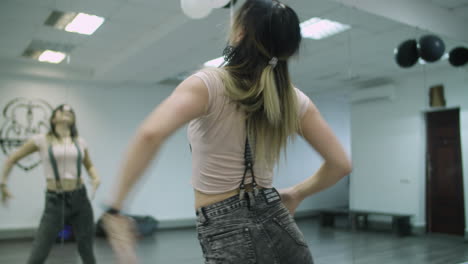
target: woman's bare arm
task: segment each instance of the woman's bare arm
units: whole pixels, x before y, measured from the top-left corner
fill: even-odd
[[[303,199],[331,186],[350,173],[352,169],[351,163],[344,149],[326,122],[322,117],[319,111],[312,102],[311,103],[301,121],[302,137],[321,155],[324,160],[323,164],[316,173],[301,183],[294,187],[301,197]]]
[[[4,164],[4,166],[2,172],[2,177],[1,184],[6,184],[8,178],[10,174],[11,170],[15,164],[17,162],[23,158],[39,150],[38,148],[32,139],[30,139],[18,149],[10,156],[7,159]]]
[[[95,195],[96,191],[100,185],[101,181],[101,180],[97,171],[94,165],[91,160],[88,149],[85,149],[85,155],[83,160],[83,164],[85,167],[89,176],[91,179],[91,181],[93,189],[91,195],[91,199],[93,199]]]
[[[156,154],[163,142],[180,127],[192,120],[203,115],[206,111],[206,107],[208,103],[208,89],[202,80],[197,77],[191,77],[180,84],[171,95],[154,110],[138,129],[136,135],[130,144],[123,162],[123,166],[119,174],[117,186],[117,193],[110,205],[112,208],[121,209],[124,200],[129,192],[148,166]]]

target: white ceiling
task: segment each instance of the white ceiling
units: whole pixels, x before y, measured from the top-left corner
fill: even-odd
[[[225,9],[216,10],[207,18],[200,20],[191,20],[182,14],[179,1],[135,0],[1,0],[0,5],[0,73],[7,74],[42,76],[56,78],[95,80],[115,83],[126,82],[146,84],[155,83],[183,72],[196,70],[204,61],[220,56],[225,43],[229,22],[229,12]],[[420,29],[349,7],[337,2],[324,0],[284,0],[296,9],[302,21],[316,15],[352,25],[353,29],[347,32],[321,41],[305,40],[299,57],[293,61],[291,69],[297,85],[304,89],[317,90],[353,85],[362,85],[367,82],[393,79],[400,75],[420,72],[420,65],[404,70],[397,67],[393,59],[393,50],[399,43],[409,38],[416,38],[426,33]],[[85,36],[56,30],[43,24],[52,10],[76,11],[99,15],[106,18],[104,25],[92,36]],[[71,55],[70,64],[53,65],[36,62],[20,57],[24,50],[33,39],[76,45]],[[426,0],[428,5],[449,10],[450,14],[468,22],[468,0]],[[448,49],[464,44],[442,35]],[[446,61],[430,67],[449,67]]]
[[[431,2],[441,7],[442,7],[455,10],[456,9],[465,9],[465,12],[468,6],[468,2],[465,0],[430,0],[430,2]],[[468,15],[468,14],[465,13],[465,16]]]

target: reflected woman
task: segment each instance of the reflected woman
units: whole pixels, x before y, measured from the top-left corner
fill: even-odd
[[[43,163],[47,184],[45,207],[29,258],[27,263],[32,264],[44,263],[60,231],[66,222],[72,225],[81,258],[84,264],[92,264],[96,263],[93,250],[94,232],[94,221],[92,208],[81,175],[82,164],[86,169],[92,181],[92,197],[100,184],[100,179],[91,161],[86,142],[78,134],[75,114],[70,106],[63,104],[54,109],[50,118],[50,133],[34,136],[23,145],[6,160],[3,171],[2,180],[0,185],[3,204],[13,197],[7,187],[7,179],[15,163],[33,153],[38,152]]]

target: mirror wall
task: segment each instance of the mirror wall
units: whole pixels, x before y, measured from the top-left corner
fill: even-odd
[[[449,63],[448,53],[457,47],[468,47],[468,37],[462,25],[467,19],[467,1],[388,2],[383,1],[323,0],[318,1],[284,0],[298,12],[301,22],[316,16],[345,24],[351,28],[340,33],[320,40],[304,38],[299,55],[291,61],[291,73],[295,86],[305,92],[318,107],[353,161],[353,173],[333,187],[305,200],[296,213],[300,223],[317,263],[365,263],[367,256],[382,261],[381,251],[369,254],[374,233],[362,238],[342,225],[334,229],[318,229],[317,210],[325,208],[346,208],[377,213],[368,219],[378,234],[387,234],[390,218],[379,213],[410,215],[414,233],[419,237],[429,233],[446,233],[461,237],[465,234],[468,220],[466,202],[468,156],[466,142],[468,135],[468,67],[454,67]],[[124,152],[138,125],[185,78],[202,67],[203,63],[220,56],[226,43],[230,14],[229,9],[216,9],[203,19],[189,19],[181,10],[179,1],[121,0],[88,1],[54,0],[6,0],[0,4],[2,43],[0,47],[0,140],[1,146],[0,161],[3,165],[9,156],[32,136],[49,132],[51,110],[61,104],[68,104],[74,109],[79,136],[85,140],[88,152],[102,182],[91,202],[96,222],[103,213],[102,205],[113,191],[113,185]],[[166,250],[164,241],[174,233],[165,230],[150,240],[145,240],[140,249],[145,264],[170,259],[184,263],[188,259],[201,262],[201,252],[194,232],[193,190],[190,183],[191,157],[185,127],[169,139],[132,197],[129,213],[137,215],[151,215],[159,221],[159,227],[164,230],[189,227],[192,232],[178,242],[185,252]],[[45,209],[46,188],[45,161],[36,153],[21,160],[10,173],[8,187],[13,196],[7,207],[0,207],[0,237],[3,243],[11,238],[32,237]],[[307,178],[320,166],[322,159],[300,138],[287,148],[288,157],[276,167],[275,180],[277,188],[289,187]],[[403,68],[395,61],[395,49],[406,40],[417,40],[426,35],[437,35],[446,46],[442,58],[433,63],[418,60],[412,67]],[[101,27],[92,36],[63,31],[47,24],[54,20],[53,11],[88,13],[106,18]],[[442,139],[442,149],[428,148],[429,122],[429,113],[443,113],[454,109],[459,119],[459,140]],[[35,60],[38,51],[47,49],[62,51],[68,56],[58,65]],[[430,89],[442,85],[445,105],[431,106]],[[96,250],[97,260],[108,261],[111,251],[103,240],[97,240]],[[74,246],[54,251],[51,257],[79,259]],[[462,227],[455,231],[443,229],[451,218],[462,219]],[[401,242],[389,233],[380,240],[386,249]],[[82,176],[90,197],[94,185],[84,166]],[[31,243],[23,243],[23,253],[11,257],[20,262],[24,262]],[[462,206],[449,211],[440,211],[440,202],[447,204],[459,203],[461,198]],[[388,256],[389,264],[399,252],[408,258],[412,255],[396,250]],[[452,262],[460,262],[464,253],[456,252]],[[443,190],[455,195],[442,201]],[[437,212],[455,216],[438,219]],[[433,173],[436,165],[444,166],[439,174]],[[436,157],[451,157],[444,163]],[[415,248],[426,249],[423,243]]]

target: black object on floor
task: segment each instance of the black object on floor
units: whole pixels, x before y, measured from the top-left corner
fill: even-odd
[[[321,226],[326,227],[333,227],[335,222],[335,217],[344,215],[348,217],[349,224],[354,231],[361,228],[367,229],[369,226],[368,215],[384,216],[390,216],[392,219],[392,231],[399,236],[406,236],[411,235],[412,231],[412,227],[410,221],[411,215],[407,214],[388,213],[367,211],[361,210],[353,210],[345,208],[328,208],[319,210]],[[359,221],[362,219],[364,221]]]

